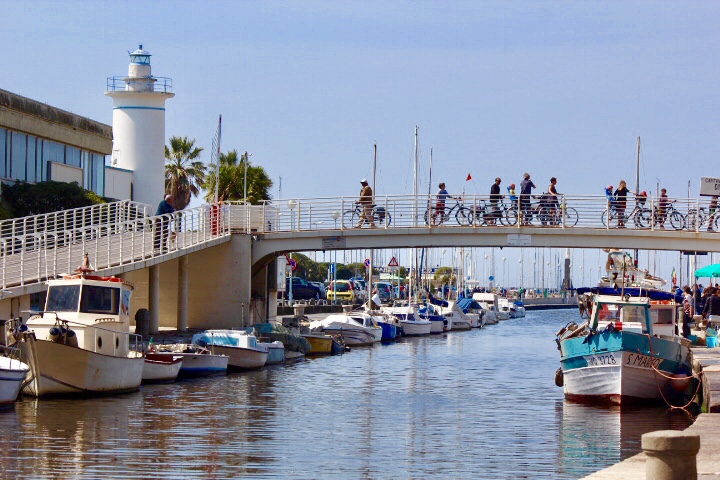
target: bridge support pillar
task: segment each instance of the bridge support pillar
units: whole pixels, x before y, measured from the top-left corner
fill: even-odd
[[[159,264],[149,267],[149,271],[148,302],[150,314],[150,324],[149,331],[150,335],[159,333],[160,301],[160,268]]]
[[[188,309],[187,305],[188,289],[188,255],[184,255],[178,258],[178,288],[177,311],[177,330],[180,332],[186,332],[188,325]]]

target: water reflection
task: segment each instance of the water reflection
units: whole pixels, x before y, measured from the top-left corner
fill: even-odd
[[[636,409],[602,408],[565,402],[552,377],[559,362],[552,334],[574,316],[574,312],[531,313],[525,319],[511,320],[487,329],[405,340],[394,345],[355,349],[347,355],[309,360],[291,365],[223,377],[183,381],[175,384],[146,386],[136,394],[85,400],[24,400],[0,415],[2,476],[44,478],[72,477],[81,478],[230,478],[239,476],[297,478],[578,478],[638,452],[640,434],[656,429],[683,428],[691,421],[684,415],[669,414],[663,409]]]

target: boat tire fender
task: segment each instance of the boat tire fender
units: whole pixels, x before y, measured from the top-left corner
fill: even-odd
[[[555,373],[555,382],[556,386],[561,387],[563,387],[564,383],[564,380],[562,368],[558,368]]]

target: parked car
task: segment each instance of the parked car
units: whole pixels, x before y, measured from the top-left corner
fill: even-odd
[[[393,293],[393,287],[391,284],[384,282],[375,282],[373,285],[373,291],[377,293],[382,303],[392,303],[395,297]]]
[[[352,284],[346,280],[338,280],[334,282],[331,282],[326,293],[326,298],[331,301],[335,299],[340,300],[344,300],[353,302],[355,299],[355,291]]]
[[[367,287],[364,280],[356,280],[351,282],[353,286],[356,299],[360,302],[365,302],[367,299]]]
[[[286,298],[290,298],[290,279],[292,279],[292,296],[293,300],[314,299],[319,299],[324,297],[321,291],[317,286],[311,284],[302,278],[296,277],[286,277]]]
[[[326,294],[326,286],[321,282],[308,282],[313,286],[317,287],[320,292],[320,298],[325,298]]]

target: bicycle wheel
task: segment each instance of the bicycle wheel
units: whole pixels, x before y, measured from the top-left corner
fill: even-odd
[[[512,226],[516,225],[518,221],[518,213],[517,208],[508,208],[505,212],[505,220],[507,224],[507,225]]]
[[[383,207],[379,207],[379,209],[374,210],[373,215],[375,225],[379,226],[386,227],[390,225],[391,217],[385,210]]]
[[[426,210],[424,214],[424,221],[426,225],[430,225],[432,220],[433,210],[434,209],[430,208]]]
[[[469,208],[465,207],[460,207],[456,213],[455,218],[458,224],[462,226],[469,226],[472,222],[472,214]]]
[[[640,229],[645,229],[649,228],[652,222],[652,212],[648,209],[643,208],[638,210],[637,210],[633,217],[633,220],[636,227]]]
[[[602,214],[601,218],[603,226],[606,227],[615,220],[616,216],[614,211],[606,209]]]
[[[571,207],[566,207],[565,210],[564,225],[567,227],[573,227],[577,225],[579,217],[577,210]]]
[[[685,219],[684,215],[677,211],[673,211],[668,215],[671,227],[676,230],[680,230],[684,229],[685,225]]]
[[[358,210],[348,210],[343,213],[342,219],[342,223],[344,228],[352,228],[356,226],[358,221],[359,221],[359,217]]]

